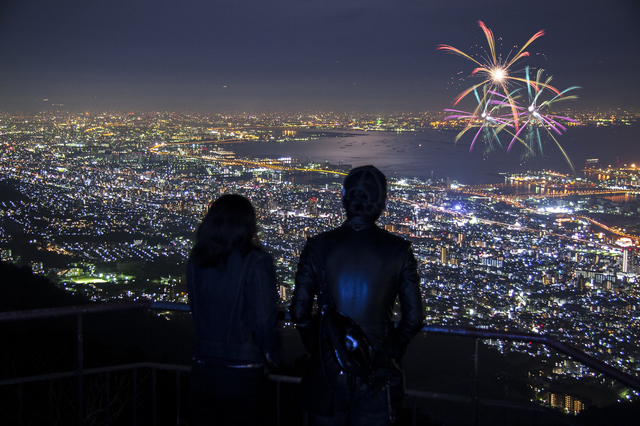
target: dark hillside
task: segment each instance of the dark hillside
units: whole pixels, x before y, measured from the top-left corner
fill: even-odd
[[[89,303],[88,299],[70,293],[58,288],[49,280],[42,276],[34,275],[30,269],[26,267],[19,268],[11,264],[0,262],[0,307],[0,312],[8,311],[38,309],[73,305]]]

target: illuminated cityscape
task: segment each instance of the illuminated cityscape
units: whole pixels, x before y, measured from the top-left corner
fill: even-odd
[[[226,192],[240,193],[251,199],[257,210],[262,242],[274,256],[284,305],[289,301],[298,257],[307,237],[336,226],[343,221],[338,194],[342,177],[351,165],[314,163],[307,159],[238,157],[229,147],[232,143],[277,140],[284,144],[302,135],[305,128],[327,131],[338,129],[413,131],[456,124],[442,122],[440,113],[388,115],[384,120],[372,116],[321,114],[306,115],[208,116],[174,113],[92,114],[46,113],[15,116],[4,113],[0,127],[2,150],[0,174],[5,193],[0,204],[2,261],[28,264],[34,272],[48,276],[61,287],[99,301],[149,299],[160,301],[186,302],[183,268],[191,246],[191,236],[211,199]],[[549,171],[504,174],[504,183],[471,185],[439,179],[391,178],[390,200],[380,225],[411,240],[419,263],[427,324],[460,325],[545,334],[559,338],[622,370],[636,374],[640,366],[638,345],[640,309],[638,246],[640,235],[640,204],[635,196],[640,190],[640,171],[634,164],[603,167],[594,159],[588,161],[582,178]],[[595,374],[585,367],[551,358],[546,368],[530,372],[533,378],[589,377]],[[491,342],[500,351],[527,353],[545,362],[552,354],[542,347]],[[574,114],[588,125],[604,126],[601,114]],[[620,126],[637,122],[637,116],[608,117],[608,125]],[[545,389],[539,388],[537,397],[544,399]],[[310,175],[319,176],[320,181],[307,180]]]

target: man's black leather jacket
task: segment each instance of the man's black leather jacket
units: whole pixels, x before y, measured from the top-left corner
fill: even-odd
[[[231,253],[226,264],[215,268],[199,268],[191,258],[187,268],[187,283],[189,300],[195,327],[194,358],[205,361],[226,362],[230,364],[276,363],[279,355],[279,333],[277,325],[277,306],[278,298],[275,273],[272,256],[257,248],[244,258],[238,250]],[[245,263],[247,267],[243,288],[239,287]]]
[[[383,349],[391,357],[399,360],[412,337],[421,329],[423,321],[423,310],[416,262],[410,243],[379,228],[373,223],[367,223],[358,218],[352,218],[338,228],[309,239],[300,257],[290,312],[308,350],[313,353],[316,340],[311,325],[314,297],[318,294],[320,276],[324,274],[327,290],[333,299],[337,310],[349,316],[362,328],[374,347]],[[397,296],[401,310],[401,319],[394,329],[393,310]]]

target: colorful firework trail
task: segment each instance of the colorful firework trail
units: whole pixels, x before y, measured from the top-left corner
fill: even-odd
[[[502,103],[494,100],[493,96],[500,95],[499,93],[488,90],[488,84],[483,87],[483,95],[481,98],[476,88],[472,89],[479,106],[472,112],[468,112],[451,109],[445,109],[445,111],[455,113],[446,117],[446,120],[453,119],[467,122],[465,128],[455,137],[455,144],[470,129],[474,127],[479,127],[470,145],[470,152],[472,151],[478,137],[483,133],[483,137],[487,144],[487,153],[492,151],[502,146],[498,134],[502,130],[506,127],[511,125],[511,120],[506,116],[498,114]]]
[[[575,169],[570,159],[553,134],[560,134],[567,129],[559,120],[578,124],[575,120],[565,117],[542,113],[557,101],[578,98],[573,95],[565,97],[566,93],[579,87],[574,86],[561,91],[550,85],[551,76],[542,81],[542,69],[538,70],[535,80],[530,79],[527,65],[524,78],[514,77],[511,67],[519,60],[530,55],[524,50],[535,40],[545,34],[542,30],[533,35],[512,58],[504,58],[496,52],[494,34],[482,21],[478,21],[486,37],[489,47],[490,54],[479,60],[449,45],[438,45],[438,49],[464,57],[479,65],[470,74],[482,77],[483,81],[465,90],[453,100],[454,107],[469,94],[473,92],[477,101],[477,105],[473,112],[448,109],[444,110],[456,114],[450,115],[446,119],[466,121],[465,127],[455,138],[456,143],[471,128],[478,128],[470,146],[471,152],[480,136],[486,143],[486,154],[503,146],[498,135],[502,130],[513,136],[507,148],[508,153],[517,140],[526,148],[524,157],[529,157],[537,154],[544,155],[541,133],[542,129],[554,141],[575,174]],[[529,105],[525,107],[518,102],[523,85],[527,92]],[[541,94],[553,92],[552,99],[542,101]],[[511,113],[501,114],[502,108],[508,108]],[[509,92],[509,87],[518,87]],[[478,88],[482,88],[480,97]]]
[[[567,117],[543,113],[544,111],[549,110],[551,105],[559,101],[564,101],[578,98],[574,95],[565,96],[567,92],[580,88],[577,86],[573,86],[558,93],[550,99],[541,101],[541,96],[545,87],[549,87],[548,83],[553,77],[548,77],[544,84],[539,84],[544,70],[540,69],[537,73],[536,78],[536,86],[542,88],[536,92],[531,90],[531,86],[527,84],[528,103],[527,107],[516,105],[517,114],[524,124],[514,135],[507,149],[508,153],[517,139],[531,149],[524,156],[537,152],[544,155],[540,129],[546,131],[548,135],[555,143],[560,150],[575,175],[576,173],[572,162],[562,147],[553,134],[561,135],[563,131],[567,130],[560,120],[576,124],[580,124],[575,120]],[[529,81],[529,66],[526,69],[526,80]],[[524,138],[520,137],[524,134]]]

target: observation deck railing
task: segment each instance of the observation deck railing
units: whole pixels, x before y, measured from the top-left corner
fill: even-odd
[[[189,312],[189,306],[185,304],[142,300],[136,301],[99,303],[22,311],[0,312],[0,324],[21,321],[76,316],[76,346],[75,351],[76,369],[71,371],[5,379],[0,380],[0,388],[7,386],[17,386],[18,404],[17,411],[18,423],[23,424],[24,409],[22,395],[24,384],[39,382],[49,382],[49,423],[53,425],[53,415],[52,380],[75,379],[75,420],[77,425],[85,424],[84,402],[85,390],[85,377],[89,375],[105,374],[106,384],[106,400],[109,401],[110,383],[110,374],[125,371],[132,371],[132,405],[133,417],[130,424],[158,424],[157,413],[156,373],[161,370],[174,371],[176,378],[176,419],[171,424],[184,424],[181,408],[181,374],[190,372],[191,366],[146,362],[85,369],[84,364],[84,347],[83,316],[109,312],[139,310],[178,311]],[[407,389],[406,395],[414,398],[412,424],[417,424],[415,399],[436,400],[470,404],[469,419],[465,424],[478,424],[477,414],[479,405],[525,410],[555,418],[557,423],[574,424],[569,416],[560,416],[554,411],[540,405],[501,400],[492,400],[478,397],[477,390],[478,362],[477,356],[479,340],[492,339],[543,344],[635,390],[640,392],[640,379],[617,369],[567,344],[548,336],[526,333],[521,333],[465,327],[448,327],[427,325],[421,330],[425,333],[473,338],[475,342],[475,350],[472,359],[470,396],[446,394]],[[151,416],[140,422],[137,410],[137,375],[140,370],[150,370],[151,378]],[[296,384],[301,382],[299,377],[272,374],[268,378],[276,383],[276,415],[275,424],[281,425],[281,384]],[[105,408],[107,425],[112,418],[108,402]],[[303,417],[298,424],[306,424],[306,416],[303,412]],[[165,418],[161,424],[168,424]]]

